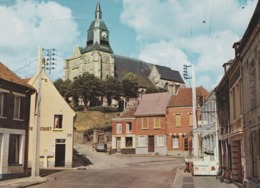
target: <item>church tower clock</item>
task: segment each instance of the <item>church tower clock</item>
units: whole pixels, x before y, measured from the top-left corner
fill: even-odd
[[[110,47],[109,38],[109,31],[105,23],[102,19],[102,13],[100,3],[98,0],[96,7],[95,14],[95,18],[90,25],[87,32],[87,36],[86,47],[84,48],[79,47],[75,47],[71,58],[65,60],[65,68],[64,66],[65,74],[65,80],[68,79],[72,80],[76,77],[86,72],[90,73],[103,80],[111,76],[114,77],[114,59],[112,55],[114,50]]]
[[[95,16],[95,20],[93,20],[89,27],[87,37],[86,51],[99,50],[105,52],[113,53],[109,43],[109,31],[105,23],[102,19],[102,13],[100,5],[100,2],[98,2],[96,7]]]

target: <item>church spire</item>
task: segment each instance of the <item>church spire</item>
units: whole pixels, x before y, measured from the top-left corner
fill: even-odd
[[[98,0],[96,7],[95,15],[95,19],[102,19],[102,13],[100,3]]]

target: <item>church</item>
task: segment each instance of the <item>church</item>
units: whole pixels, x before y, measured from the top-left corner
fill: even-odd
[[[85,47],[75,47],[71,57],[65,60],[64,71],[64,78],[65,80],[69,79],[73,81],[73,79],[82,74],[86,72],[90,73],[103,80],[104,80],[111,76],[117,78],[120,82],[126,74],[130,72],[134,73],[138,77],[139,90],[144,90],[149,87],[153,87],[165,88],[174,95],[177,89],[184,86],[184,82],[179,72],[168,67],[145,62],[140,60],[135,59],[114,54],[109,42],[109,31],[105,23],[102,18],[102,13],[100,3],[98,0],[96,7],[95,14],[95,18],[90,25],[87,34],[87,39]]]

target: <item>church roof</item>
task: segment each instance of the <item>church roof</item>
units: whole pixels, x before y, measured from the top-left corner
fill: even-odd
[[[173,70],[168,67],[157,65],[155,65],[158,71],[161,76],[161,79],[172,81],[175,81],[180,83],[184,83],[184,82],[179,72],[180,71],[177,71]]]
[[[115,67],[115,77],[120,81],[122,81],[123,77],[128,73],[131,72],[137,75],[139,86],[140,87],[149,87],[153,86],[152,82],[148,79],[152,66],[154,65],[139,60],[127,57],[117,55],[113,54]]]

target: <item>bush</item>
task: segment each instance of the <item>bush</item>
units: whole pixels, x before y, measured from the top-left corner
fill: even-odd
[[[94,107],[89,107],[88,110],[91,111],[97,111],[105,113],[118,112],[119,111],[118,108],[112,107],[105,107],[101,106],[98,106]]]

